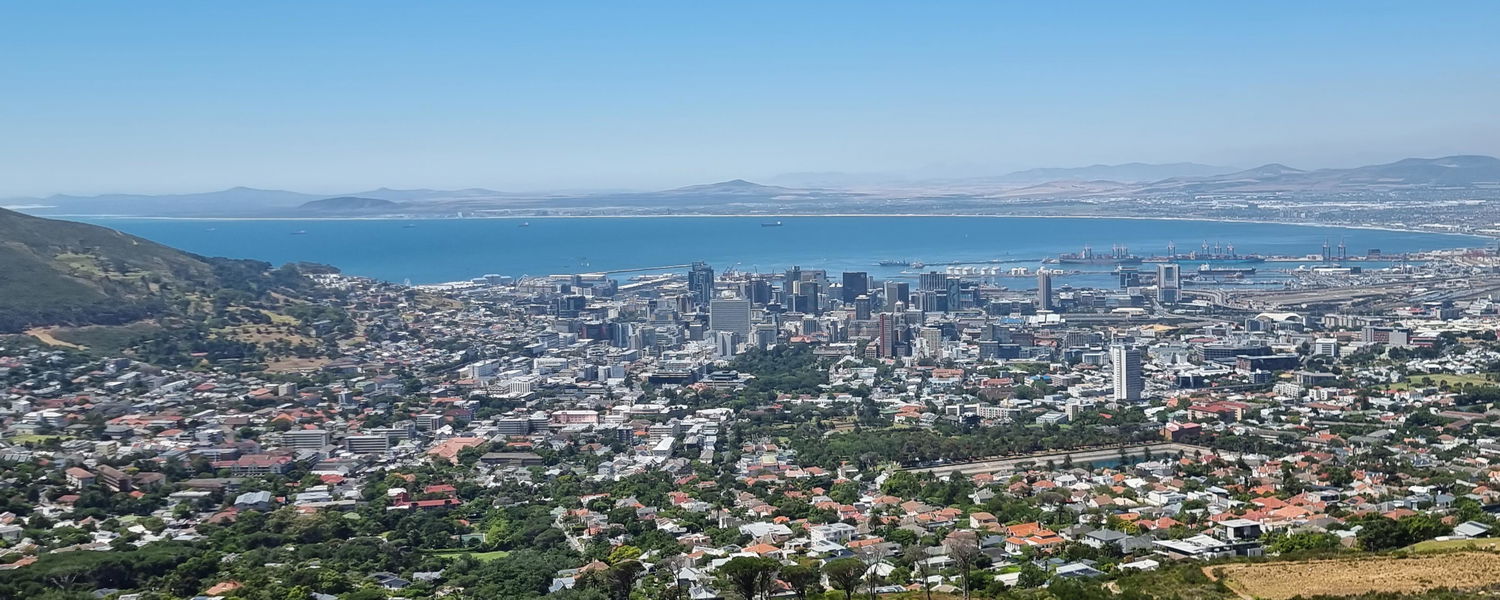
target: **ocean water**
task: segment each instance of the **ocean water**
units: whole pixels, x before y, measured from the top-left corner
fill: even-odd
[[[351,274],[418,284],[463,280],[491,273],[514,276],[638,269],[705,261],[718,270],[781,271],[793,265],[832,271],[868,271],[878,279],[904,277],[901,267],[876,267],[877,261],[892,259],[938,262],[1002,260],[1004,266],[1036,267],[1042,258],[1081,250],[1086,244],[1105,254],[1117,243],[1142,256],[1166,254],[1167,245],[1174,241],[1180,253],[1196,249],[1204,243],[1233,244],[1239,254],[1296,255],[1319,254],[1324,243],[1345,243],[1351,256],[1377,249],[1386,254],[1484,245],[1486,240],[1472,236],[1275,224],[1201,221],[1081,218],[953,217],[682,217],[377,220],[178,220],[97,217],[75,219],[106,226],[199,254],[263,260],[278,264],[300,260],[328,264]],[[1108,285],[1107,267],[1064,266],[1093,271],[1065,282],[1074,285]],[[1033,281],[1015,280],[1017,290],[1035,286]],[[781,227],[763,227],[763,222],[780,220]]]

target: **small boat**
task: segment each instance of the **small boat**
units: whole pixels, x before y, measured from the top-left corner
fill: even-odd
[[[402,228],[411,229],[409,228],[414,228],[417,226],[414,224],[404,224],[403,223]]]
[[[518,224],[518,227],[529,227],[529,222],[522,222]]]
[[[306,235],[309,233],[305,230],[298,230],[291,232],[291,235]]]
[[[775,221],[773,222],[765,222],[761,223],[761,227],[780,227],[784,224],[780,221]]]

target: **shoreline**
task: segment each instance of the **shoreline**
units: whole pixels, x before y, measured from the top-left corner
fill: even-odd
[[[79,214],[55,215],[36,215],[44,218],[67,219],[83,218],[89,219],[226,222],[270,222],[403,221],[506,220],[583,219],[629,219],[648,218],[652,219],[675,218],[765,219],[798,218],[959,218],[992,219],[1076,219],[1166,221],[1257,224],[1333,229],[1351,229],[1452,236],[1489,240],[1500,238],[1499,236],[1467,232],[1445,232],[1392,225],[1315,223],[1268,220],[1199,217],[1083,215],[1058,215],[1048,214],[1026,215],[944,213],[791,213],[769,214],[715,214],[642,214],[590,215],[496,216],[440,217],[414,216],[281,217],[185,217]]]

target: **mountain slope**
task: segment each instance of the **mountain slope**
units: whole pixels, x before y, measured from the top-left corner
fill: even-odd
[[[305,203],[298,207],[299,212],[325,214],[374,214],[395,212],[402,208],[403,204],[390,200],[351,196],[343,196],[311,201]]]
[[[1410,158],[1384,164],[1348,168],[1305,171],[1278,164],[1271,164],[1244,171],[1209,177],[1173,178],[1151,183],[1136,191],[1142,193],[1157,193],[1166,192],[1187,193],[1340,192],[1375,192],[1407,189],[1471,189],[1500,187],[1500,159],[1486,156],[1462,155],[1437,158]]]
[[[38,218],[0,208],[0,332],[14,332],[45,325],[117,324],[180,312],[181,301],[189,295],[212,296],[224,290],[236,290],[249,299],[273,289],[294,289],[308,284],[296,269],[272,271],[269,264],[256,261],[201,257],[114,230],[87,224]]]

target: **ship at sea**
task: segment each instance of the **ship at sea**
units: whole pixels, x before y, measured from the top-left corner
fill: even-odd
[[[1127,247],[1122,245],[1114,245],[1110,253],[1106,254],[1095,253],[1090,246],[1085,246],[1080,253],[1064,253],[1055,258],[1047,259],[1043,262],[1061,264],[1119,265],[1139,264],[1144,260],[1140,257],[1131,255]]]
[[[1178,253],[1175,243],[1168,243],[1167,254],[1163,256],[1153,256],[1145,258],[1144,262],[1161,263],[1182,261],[1219,263],[1258,263],[1265,262],[1266,257],[1256,254],[1238,254],[1233,244],[1221,244],[1217,243],[1210,245],[1206,240],[1199,249],[1185,253]]]
[[[784,224],[780,221],[775,221],[773,222],[765,222],[761,223],[761,227],[780,227]]]
[[[877,263],[878,266],[887,267],[907,267],[912,266],[913,262],[908,260],[882,260]]]

